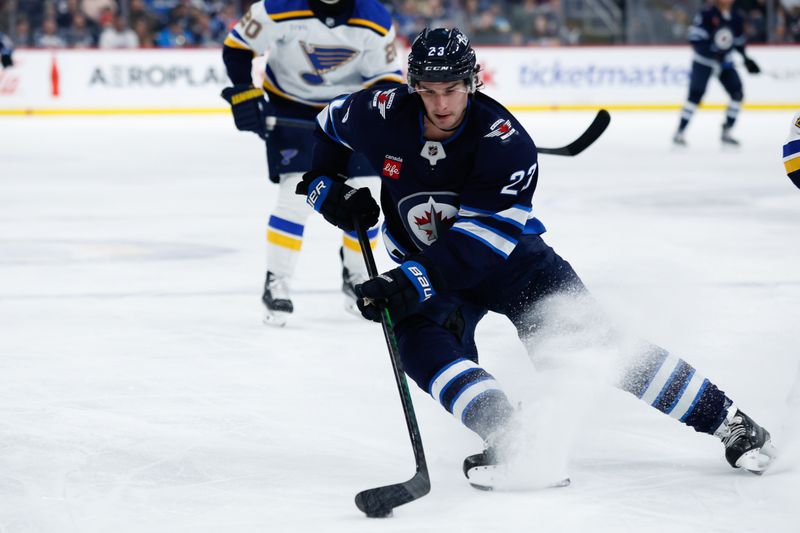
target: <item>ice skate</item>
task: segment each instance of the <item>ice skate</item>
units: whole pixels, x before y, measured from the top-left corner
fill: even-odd
[[[730,132],[731,128],[723,126],[722,130],[721,139],[723,146],[736,147],[740,146],[739,141],[732,137]]]
[[[672,139],[673,145],[677,146],[678,147],[683,147],[687,146],[686,140],[685,139],[684,132],[679,130],[674,135]]]
[[[567,487],[570,483],[570,479],[565,477],[555,482],[530,479],[513,479],[520,477],[517,469],[521,466],[524,473],[524,458],[518,454],[525,452],[520,447],[519,443],[514,444],[514,438],[519,436],[518,432],[503,431],[497,438],[490,437],[486,444],[483,452],[466,457],[463,463],[462,469],[471,486],[479,490],[489,491],[496,490],[532,490],[544,488]]]
[[[768,431],[761,427],[735,406],[731,406],[725,420],[714,434],[721,439],[725,447],[725,456],[730,465],[735,468],[740,468],[759,475],[767,469],[776,456],[777,452],[771,441],[771,437]]]
[[[293,312],[293,304],[289,296],[288,280],[283,277],[279,277],[268,271],[267,273],[262,300],[265,306],[265,310],[263,322],[267,325],[282,327],[285,325],[289,315]]]

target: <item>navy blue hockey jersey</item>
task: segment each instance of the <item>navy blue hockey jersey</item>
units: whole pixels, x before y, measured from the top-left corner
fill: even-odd
[[[700,11],[695,17],[689,30],[688,37],[695,51],[694,60],[712,67],[724,62],[730,62],[733,49],[738,49],[742,54],[746,42],[743,19],[735,10],[731,10],[727,17],[715,6],[710,6]]]
[[[315,151],[313,168],[333,172],[341,170],[345,153],[356,151],[366,156],[382,179],[381,205],[385,218],[383,233],[390,255],[398,262],[413,255],[421,254],[445,275],[450,289],[473,287],[512,254],[522,233],[541,234],[545,227],[532,215],[532,198],[538,179],[537,151],[533,141],[510,112],[497,102],[479,92],[470,98],[465,118],[453,136],[440,142],[423,138],[423,104],[405,85],[387,90],[364,90],[334,100],[318,116],[320,142]]]

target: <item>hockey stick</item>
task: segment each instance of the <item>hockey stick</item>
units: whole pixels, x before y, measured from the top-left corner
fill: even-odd
[[[541,154],[565,156],[574,156],[579,154],[591,145],[601,136],[608,126],[610,122],[610,115],[607,110],[601,109],[597,113],[592,122],[584,132],[573,142],[565,146],[552,148],[542,147],[537,147],[537,151]],[[315,121],[300,119],[294,119],[285,117],[267,116],[265,120],[269,130],[277,126],[312,130],[316,128],[317,124]]]
[[[600,109],[592,122],[580,137],[571,143],[565,146],[557,148],[549,148],[537,147],[538,153],[551,155],[574,156],[582,152],[598,139],[606,129],[610,122],[610,115],[606,109]]]
[[[402,366],[390,316],[387,309],[382,311],[381,322],[397,386],[399,391],[404,414],[415,458],[416,471],[413,477],[405,482],[360,491],[355,498],[356,506],[370,518],[379,518],[391,516],[393,508],[425,496],[430,490],[430,480],[420,434],[407,382]],[[356,222],[355,227],[365,263],[370,277],[377,277],[378,273],[366,229]]]

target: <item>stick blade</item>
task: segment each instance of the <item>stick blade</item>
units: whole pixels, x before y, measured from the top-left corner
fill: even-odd
[[[537,147],[538,152],[544,154],[568,156],[573,156],[577,155],[583,151],[596,141],[603,133],[610,124],[610,113],[606,110],[601,108],[598,112],[592,122],[579,138],[566,146],[557,148],[547,148]]]
[[[407,482],[368,489],[358,493],[355,498],[356,506],[370,518],[383,518],[391,516],[394,508],[425,496],[430,490],[430,482],[427,472],[420,471]]]

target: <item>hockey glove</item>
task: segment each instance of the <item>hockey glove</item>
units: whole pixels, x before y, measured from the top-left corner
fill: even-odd
[[[263,91],[250,85],[244,84],[240,84],[223,89],[221,95],[231,106],[233,116],[236,128],[242,131],[252,131],[262,136],[266,135],[265,119],[267,102],[264,98]]]
[[[8,67],[13,66],[13,62],[12,58],[10,54],[2,54],[4,55],[0,56],[0,61],[1,61],[4,68]]]
[[[336,179],[330,177],[320,172],[311,171],[304,174],[302,181],[297,185],[296,194],[307,195],[307,203],[318,212],[330,223],[346,231],[355,231],[355,220],[364,228],[369,228],[377,224],[380,212],[380,208],[371,195],[369,189],[365,188],[355,189]]]
[[[406,261],[399,267],[384,273],[361,284],[355,286],[358,307],[363,317],[371,321],[380,322],[383,309],[388,309],[393,321],[399,321],[411,314],[418,308],[421,303],[433,297],[436,293],[427,270],[423,265],[415,261]]]
[[[752,59],[748,57],[744,57],[744,65],[749,74],[760,74],[761,70],[757,63]]]

